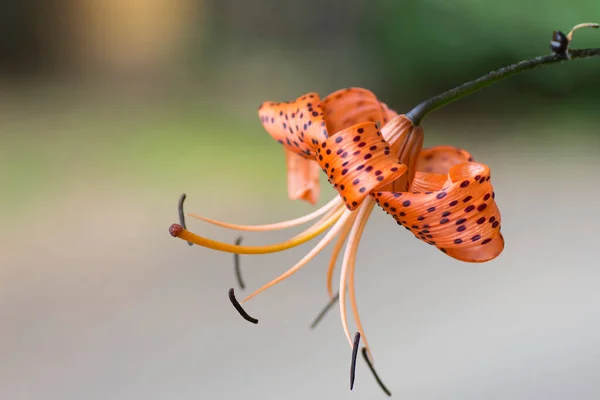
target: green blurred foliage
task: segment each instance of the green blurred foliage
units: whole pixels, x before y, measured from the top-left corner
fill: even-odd
[[[373,90],[388,103],[400,109],[412,106],[426,98],[505,65],[529,58],[550,53],[549,44],[554,29],[567,33],[576,23],[600,20],[600,1],[584,0],[569,4],[563,1],[551,0],[510,0],[502,2],[461,0],[452,2],[437,0],[410,1],[376,0],[280,2],[275,0],[259,0],[246,3],[234,0],[208,1],[209,15],[201,54],[210,55],[202,63],[207,75],[219,82],[234,82],[242,97],[244,89],[256,94],[257,98],[287,99],[310,89],[324,94],[345,86],[364,86]],[[461,102],[468,107],[478,107],[478,96],[484,96],[486,107],[476,111],[492,114],[503,106],[510,112],[518,112],[522,106],[536,104],[541,108],[558,100],[565,103],[582,102],[598,103],[597,91],[600,86],[599,62],[593,60],[541,69],[514,77],[491,89]],[[573,48],[597,47],[600,43],[600,33],[596,30],[587,29],[576,32]]]
[[[380,50],[376,54],[382,75],[387,77],[389,85],[384,88],[388,96],[418,87],[421,92],[433,94],[447,88],[472,79],[488,71],[513,62],[549,53],[549,43],[553,30],[560,30],[566,33],[576,24],[600,17],[600,2],[593,0],[583,0],[570,4],[559,0],[504,2],[458,0],[450,2],[432,0],[416,1],[401,1],[385,0],[376,3],[376,11],[365,32],[365,46],[376,42]],[[538,96],[568,96],[577,91],[578,96],[594,96],[600,86],[600,69],[594,61],[576,65],[576,73],[564,66],[544,69],[511,79],[506,85],[510,93],[522,92],[534,93]],[[600,42],[597,31],[589,29],[576,32],[573,43],[574,48],[597,47]]]

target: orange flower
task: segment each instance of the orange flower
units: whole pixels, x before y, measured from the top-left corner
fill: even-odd
[[[349,345],[353,345],[347,322],[345,294],[349,294],[352,313],[366,348],[370,352],[357,309],[354,285],[355,260],[360,239],[372,209],[377,204],[420,239],[459,260],[470,262],[483,262],[493,259],[502,251],[504,243],[500,231],[500,215],[496,206],[488,166],[474,162],[468,152],[445,145],[423,150],[423,130],[404,115],[398,115],[378,100],[374,94],[366,89],[350,88],[332,93],[321,101],[317,93],[310,93],[291,102],[281,103],[265,102],[259,109],[260,119],[268,133],[285,147],[288,170],[288,191],[291,199],[299,198],[315,203],[319,192],[316,168],[323,170],[339,195],[318,210],[297,219],[266,225],[252,226],[231,224],[191,214],[205,221],[224,227],[244,231],[259,231],[278,230],[320,219],[300,234],[284,242],[266,246],[240,246],[214,241],[194,234],[177,225],[171,227],[171,235],[208,248],[238,254],[261,254],[286,250],[306,242],[326,231],[328,232],[309,253],[286,272],[249,295],[244,301],[285,279],[303,267],[337,237],[327,274],[327,289],[330,299],[334,297],[332,280],[335,264],[345,244],[339,284],[341,320]]]

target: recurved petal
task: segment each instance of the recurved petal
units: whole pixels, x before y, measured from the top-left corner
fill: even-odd
[[[409,191],[415,193],[424,193],[436,191],[442,189],[446,183],[448,179],[447,175],[441,174],[430,173],[420,172],[417,171],[414,176],[414,178],[410,185]]]
[[[473,158],[470,153],[465,150],[450,146],[434,146],[436,147],[422,149],[417,159],[416,167],[417,171],[430,173],[434,173],[446,175],[452,167],[458,164],[473,161]]]
[[[288,187],[288,195],[291,200],[302,199],[314,205],[318,201],[320,190],[319,180],[320,168],[314,159],[307,159],[287,149],[285,150],[287,167]]]
[[[449,170],[447,186],[437,191],[426,193],[376,192],[374,196],[378,204],[394,217],[399,224],[404,226],[418,238],[438,248],[454,258],[470,262],[482,262],[490,260],[499,255],[503,248],[503,240],[500,236],[500,213],[495,201],[495,196],[490,179],[490,170],[486,165],[473,162],[469,162],[456,165]]]
[[[259,107],[258,114],[265,129],[270,135],[287,149],[306,158],[314,157],[316,147],[329,136],[323,114],[322,107],[319,95],[315,93],[309,93],[293,101],[280,103],[270,102],[265,102]]]
[[[439,190],[443,187],[446,182],[448,173],[451,167],[461,163],[473,161],[471,154],[465,150],[450,146],[438,146],[431,148],[421,149],[416,161],[416,173],[408,191],[415,192],[429,192]]]
[[[468,248],[462,248],[458,247],[445,249],[447,254],[456,259],[467,262],[484,262],[495,258],[504,250],[504,240],[502,234],[498,233],[499,234],[489,242],[483,245],[483,241],[478,245]]]
[[[323,99],[323,110],[328,130],[331,135],[359,123],[366,122],[372,122],[377,123],[380,127],[386,124],[390,120],[390,115],[395,113],[388,108],[385,104],[381,103],[373,93],[367,89],[352,87],[353,88],[342,89],[332,93]]]
[[[405,173],[407,167],[399,162],[397,158],[390,154],[390,146],[382,137],[377,125],[371,122],[364,122],[343,130],[332,136],[322,143],[317,150],[317,161],[344,201],[348,209],[355,210],[360,204],[372,191],[393,181]]]

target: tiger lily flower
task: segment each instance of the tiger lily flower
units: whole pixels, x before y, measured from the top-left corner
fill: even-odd
[[[266,131],[284,147],[288,171],[288,197],[315,203],[319,196],[318,172],[322,169],[338,194],[324,206],[303,217],[266,225],[240,225],[213,220],[199,215],[190,215],[219,226],[242,231],[270,231],[283,229],[318,220],[300,234],[284,242],[265,246],[241,246],[215,241],[196,235],[176,224],[172,225],[170,231],[173,236],[211,249],[238,254],[263,254],[286,250],[306,242],[327,231],[325,235],[304,257],[288,270],[247,297],[244,302],[295,273],[336,239],[327,273],[327,289],[330,299],[334,297],[332,283],[334,268],[344,246],[339,286],[341,319],[345,335],[352,348],[353,344],[347,321],[346,294],[348,293],[353,316],[368,353],[372,357],[359,316],[355,294],[354,275],[357,250],[363,231],[374,206],[378,205],[420,240],[436,247],[449,256],[465,262],[486,262],[496,257],[503,251],[504,243],[500,230],[500,217],[490,179],[490,170],[486,165],[475,162],[467,151],[444,145],[423,150],[423,128],[414,125],[410,119],[391,110],[370,91],[358,87],[336,91],[321,100],[318,94],[310,93],[286,103],[264,102],[259,109],[259,117]]]

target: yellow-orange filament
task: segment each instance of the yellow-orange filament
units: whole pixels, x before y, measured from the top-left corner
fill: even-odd
[[[271,245],[261,246],[241,246],[213,240],[200,236],[182,228],[175,231],[175,236],[183,240],[208,248],[219,251],[238,254],[264,254],[282,251],[292,248],[311,240],[325,231],[335,224],[345,210],[340,208],[336,212],[332,214],[319,225],[311,227],[293,238],[283,242]]]

